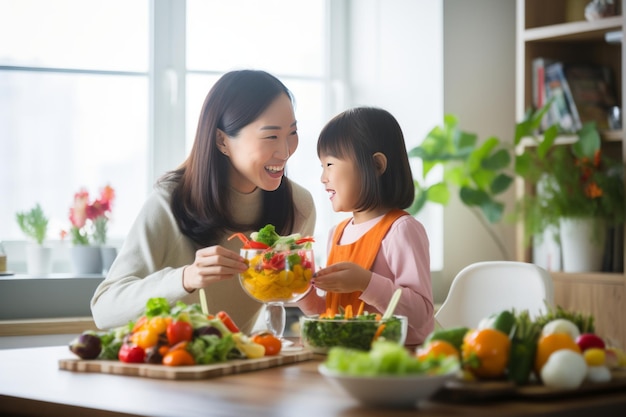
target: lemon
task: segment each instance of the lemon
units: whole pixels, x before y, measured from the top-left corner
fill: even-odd
[[[600,366],[605,364],[606,356],[604,349],[596,348],[589,348],[583,352],[584,359],[588,366]]]

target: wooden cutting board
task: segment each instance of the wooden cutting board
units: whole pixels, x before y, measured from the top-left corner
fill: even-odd
[[[275,356],[269,356],[256,359],[238,359],[216,364],[173,367],[157,364],[129,364],[118,361],[102,360],[63,359],[59,361],[59,369],[77,372],[90,372],[145,377],[149,378],[179,380],[192,380],[205,379],[232,374],[259,370],[313,359],[314,353],[305,349],[293,351],[285,351]]]
[[[612,370],[612,380],[608,382],[596,383],[586,381],[579,387],[575,389],[566,389],[552,388],[536,383],[531,383],[527,385],[518,387],[508,381],[468,381],[454,380],[447,383],[442,390],[438,391],[434,398],[441,401],[452,401],[467,402],[516,397],[530,399],[546,399],[585,395],[610,391],[626,389],[626,368]]]

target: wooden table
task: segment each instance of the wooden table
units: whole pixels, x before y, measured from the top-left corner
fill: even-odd
[[[453,403],[448,404],[431,401],[419,404],[419,408],[411,410],[368,409],[360,406],[350,397],[328,383],[317,371],[317,366],[324,356],[319,356],[309,361],[257,371],[196,381],[168,380],[90,373],[77,373],[58,369],[59,360],[74,357],[66,346],[0,350],[0,415],[39,416],[169,416],[176,417],[199,416],[296,416],[300,417],[355,416],[422,416],[587,416],[591,413],[600,416],[622,415],[626,407],[626,391],[596,394],[548,401],[504,400],[465,404]]]

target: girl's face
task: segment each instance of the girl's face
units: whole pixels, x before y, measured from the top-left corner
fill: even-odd
[[[333,210],[336,212],[354,212],[359,198],[360,180],[358,171],[354,162],[349,159],[340,159],[336,157],[326,155],[322,155],[320,159],[322,164],[322,172],[321,181],[329,195]]]
[[[230,159],[230,186],[242,193],[249,193],[258,188],[268,191],[276,190],[281,183],[286,163],[289,158],[295,151],[298,145],[297,127],[292,103],[287,95],[281,94],[255,121],[243,127],[237,137],[229,137],[220,132],[224,140],[223,146],[218,146]]]

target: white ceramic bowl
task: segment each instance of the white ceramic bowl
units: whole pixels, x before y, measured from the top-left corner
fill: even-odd
[[[444,386],[447,381],[457,377],[457,372],[441,375],[413,375],[391,376],[357,376],[344,374],[328,369],[324,364],[320,364],[318,368],[319,372],[332,383],[366,406],[393,408],[411,408],[416,407],[419,401],[427,399],[433,395]]]

